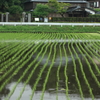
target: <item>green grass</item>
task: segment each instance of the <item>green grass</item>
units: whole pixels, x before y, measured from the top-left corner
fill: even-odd
[[[51,25],[53,26],[45,26],[47,25],[43,26],[42,25],[40,26],[31,26],[25,25],[27,26],[0,26],[0,33],[96,33],[100,32],[100,27],[98,26],[64,26],[63,24],[62,28],[59,24],[59,26]]]

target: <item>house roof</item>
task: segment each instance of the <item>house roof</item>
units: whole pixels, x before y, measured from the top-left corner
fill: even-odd
[[[79,6],[75,6],[77,7],[71,7],[66,11],[68,12],[72,12],[76,10],[82,8]]]
[[[87,1],[85,0],[58,0],[56,1],[61,2],[72,3],[87,3]],[[25,2],[48,2],[50,0],[28,0]]]

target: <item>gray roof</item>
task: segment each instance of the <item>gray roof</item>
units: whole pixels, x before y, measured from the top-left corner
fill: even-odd
[[[85,0],[58,0],[56,1],[61,2],[72,3],[87,3],[87,1]],[[28,0],[25,2],[48,2],[50,0]]]

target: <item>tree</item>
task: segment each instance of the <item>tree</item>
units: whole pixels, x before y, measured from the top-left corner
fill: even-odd
[[[8,11],[8,4],[7,0],[0,0],[0,11],[3,12]]]
[[[0,12],[8,12],[11,6],[12,6],[16,5],[21,7],[22,9],[23,7],[23,2],[27,1],[25,0],[0,0]]]
[[[40,17],[44,17],[48,16],[48,15],[50,11],[49,6],[46,4],[37,4],[37,5],[33,12],[35,16]]]
[[[69,3],[65,3],[61,2],[62,3],[58,3],[57,13],[58,13],[63,17],[64,17],[64,13],[65,14],[67,10],[70,5]]]
[[[49,0],[48,4],[47,4],[49,7],[51,12],[57,12],[58,4],[57,0]]]
[[[58,13],[63,17],[64,17],[64,13],[65,14],[67,10],[70,5],[69,3],[58,2],[57,0],[49,0],[48,5],[50,8],[52,12]]]
[[[23,9],[19,6],[15,5],[13,7],[12,5],[9,9],[9,12],[12,14],[18,14],[22,13]]]

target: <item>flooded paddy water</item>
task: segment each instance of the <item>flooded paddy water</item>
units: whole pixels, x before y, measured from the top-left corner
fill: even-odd
[[[0,44],[0,100],[100,100],[100,42],[98,40],[85,42],[85,40],[80,42],[64,41],[59,42],[55,41],[52,42],[52,41],[48,39],[48,42],[41,42],[37,43],[31,42],[12,42],[5,42],[4,38],[2,43],[1,41]]]

